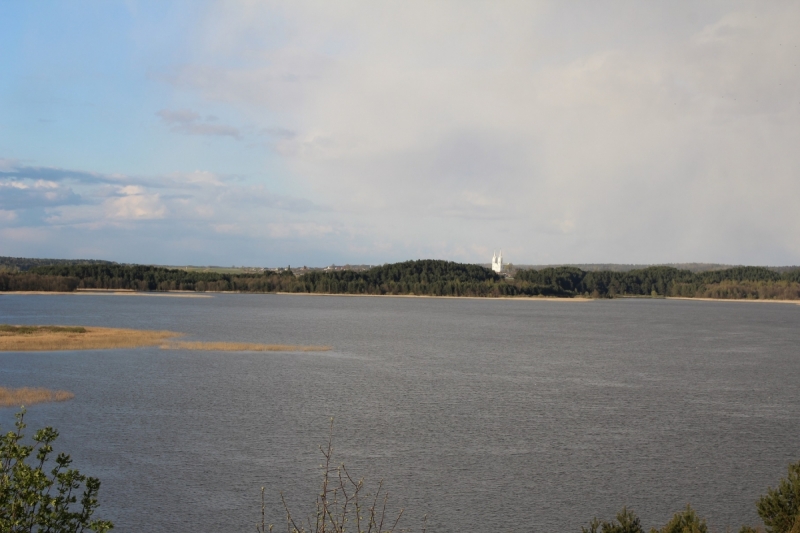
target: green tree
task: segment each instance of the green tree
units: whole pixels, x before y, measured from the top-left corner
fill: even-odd
[[[777,489],[769,488],[767,494],[762,496],[757,503],[757,511],[765,525],[768,533],[800,533],[800,462],[789,465],[787,477],[780,479]]]
[[[611,522],[601,521],[596,518],[590,523],[588,528],[582,527],[582,533],[644,533],[640,520],[634,512],[625,507],[616,515],[616,521],[612,520]]]
[[[77,533],[85,531],[105,532],[113,528],[112,522],[92,518],[98,504],[100,480],[80,474],[78,470],[69,468],[72,462],[69,455],[60,452],[55,460],[55,465],[48,471],[50,458],[53,451],[52,444],[58,436],[58,432],[50,426],[36,431],[33,436],[33,444],[24,445],[24,409],[16,415],[16,430],[0,436],[0,531],[10,533],[28,532]],[[83,485],[83,490],[79,501],[78,496]]]
[[[708,529],[705,520],[699,518],[695,511],[688,504],[684,511],[676,513],[670,521],[660,530],[652,529],[650,533],[708,533]]]

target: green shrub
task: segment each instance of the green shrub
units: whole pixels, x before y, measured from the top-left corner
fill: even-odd
[[[676,513],[673,517],[664,527],[659,530],[652,529],[650,533],[708,533],[708,529],[704,519],[700,519],[694,510],[688,504],[684,511]]]
[[[644,533],[640,520],[633,511],[628,510],[625,506],[616,516],[616,521],[612,520],[611,522],[601,521],[595,517],[588,528],[582,528],[582,533]]]
[[[368,494],[363,479],[352,477],[343,463],[336,466],[332,463],[333,453],[333,420],[332,418],[327,446],[319,448],[324,458],[322,469],[322,483],[316,498],[314,514],[304,520],[295,518],[290,510],[281,492],[281,498],[286,514],[287,533],[398,533],[402,532],[411,533],[410,529],[402,529],[398,527],[403,514],[402,508],[395,515],[387,510],[389,496],[383,487],[383,481],[380,481],[374,494]],[[261,523],[256,525],[257,533],[272,533],[273,526],[266,523],[264,487],[261,487]],[[426,533],[427,514],[423,519],[422,533]]]
[[[777,489],[769,488],[767,494],[761,497],[757,503],[757,511],[765,525],[768,533],[800,533],[800,462],[789,465],[787,477],[780,479]]]
[[[98,479],[85,476],[70,468],[71,458],[62,452],[55,458],[55,465],[48,471],[50,458],[53,451],[53,444],[59,433],[50,426],[36,431],[33,436],[33,444],[24,445],[24,408],[16,417],[15,430],[0,436],[0,531],[10,533],[28,532],[77,533],[85,531],[105,532],[113,528],[112,522],[92,518],[98,503],[97,499],[100,483]],[[79,501],[78,496],[83,485],[85,487]]]

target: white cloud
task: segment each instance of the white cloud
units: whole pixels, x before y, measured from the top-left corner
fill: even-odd
[[[19,161],[0,159],[0,207],[27,221],[44,209],[43,223],[112,229],[161,224],[159,250],[225,250],[229,253],[276,253],[294,262],[290,254],[305,250],[304,260],[325,265],[346,255],[349,262],[380,262],[426,256],[486,262],[492,249],[503,247],[513,262],[651,262],[706,261],[758,263],[800,263],[800,223],[794,204],[800,193],[800,98],[796,97],[800,81],[800,5],[791,2],[619,3],[506,2],[498,3],[430,2],[312,3],[211,3],[183,37],[190,58],[150,77],[168,83],[169,97],[152,109],[166,129],[185,135],[205,136],[201,146],[154,153],[153,161],[170,167],[149,177],[20,165]],[[222,138],[247,139],[247,143],[220,142]]]
[[[797,260],[800,225],[786,201],[800,195],[800,183],[798,71],[800,6],[790,3],[725,3],[702,6],[688,15],[685,6],[623,6],[547,4],[382,3],[378,6],[291,3],[270,7],[251,5],[240,11],[216,6],[208,15],[196,62],[176,70],[170,81],[178,88],[274,119],[293,134],[277,140],[276,149],[313,196],[337,206],[343,224],[358,224],[361,215],[370,219],[372,240],[416,241],[430,251],[440,239],[460,244],[466,255],[476,238],[518,249],[520,260],[625,261],[715,260],[759,262]],[[287,39],[280,45],[254,51],[244,34],[282,19]],[[225,59],[248,57],[247,66],[224,67]]]
[[[160,204],[158,195],[133,195],[115,199],[108,202],[108,213],[112,218],[125,219],[153,219],[164,218],[166,210],[164,206]]]

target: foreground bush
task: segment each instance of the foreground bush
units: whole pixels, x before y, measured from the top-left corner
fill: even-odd
[[[383,481],[379,483],[374,494],[368,494],[365,490],[364,480],[353,478],[342,463],[336,466],[332,465],[333,449],[332,443],[333,425],[332,419],[327,446],[319,448],[324,457],[322,484],[315,503],[315,514],[300,520],[292,514],[281,492],[281,499],[285,510],[287,533],[380,533],[409,532],[409,529],[397,529],[403,513],[402,509],[395,514],[387,513],[388,493],[383,490]],[[261,493],[261,523],[256,526],[258,533],[273,532],[273,525],[266,525],[264,491],[262,486]],[[422,533],[426,532],[426,516],[423,520]]]
[[[597,518],[593,519],[588,528],[582,528],[582,533],[644,533],[640,520],[633,511],[624,508],[616,515],[616,520],[612,520],[611,522],[601,521]]]
[[[768,533],[800,533],[800,462],[789,465],[787,477],[780,480],[777,488],[768,490],[767,494],[761,497],[757,504],[758,513],[765,525]]]
[[[15,430],[0,436],[0,531],[4,533],[17,533],[26,532],[79,533],[85,531],[106,532],[114,527],[110,521],[92,519],[98,505],[99,479],[88,477],[69,467],[72,461],[68,455],[61,453],[55,458],[55,465],[48,471],[50,458],[53,451],[52,444],[58,436],[58,432],[49,427],[36,431],[33,436],[33,444],[27,445],[23,444],[25,424],[23,409],[16,417]],[[77,498],[84,486],[80,500]]]
[[[789,465],[787,477],[780,480],[777,488],[768,490],[766,495],[761,496],[756,505],[758,513],[765,525],[767,533],[800,533],[800,462]],[[582,533],[646,533],[640,521],[633,511],[623,508],[612,521],[602,521],[596,518],[591,521],[587,527],[582,527]],[[688,504],[684,511],[676,513],[670,521],[661,529],[652,528],[649,533],[709,533],[706,523]],[[739,533],[763,533],[764,530],[743,525]]]

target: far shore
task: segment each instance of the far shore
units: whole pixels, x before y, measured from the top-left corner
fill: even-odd
[[[0,292],[0,296],[5,294],[22,295],[85,295],[118,296],[151,296],[172,297],[195,298],[209,298],[213,297],[214,292],[178,291],[135,291],[131,289],[78,289],[72,292],[64,291],[6,291]]]
[[[714,298],[692,297],[666,297],[663,299],[674,300],[701,301],[706,302],[736,302],[759,303],[772,303],[789,304],[800,305],[800,300],[770,299],[734,299]]]
[[[4,295],[79,295],[124,296],[144,296],[186,298],[211,298],[217,294],[277,295],[302,296],[405,298],[445,299],[496,300],[566,302],[588,302],[609,299],[605,298],[590,298],[581,296],[571,297],[536,296],[448,296],[401,294],[356,294],[334,293],[280,292],[263,293],[259,292],[233,291],[214,291],[202,292],[182,290],[166,291],[135,291],[131,289],[78,289],[74,292],[58,291],[0,291],[0,298]],[[655,296],[622,296],[618,298],[680,300],[710,302],[735,302],[776,303],[800,305],[800,300],[772,299],[736,299],[722,298]]]
[[[452,299],[460,299],[483,300],[491,301],[496,300],[535,301],[558,301],[587,302],[594,301],[595,299],[583,297],[556,297],[534,296],[502,296],[498,297],[488,296],[483,297],[477,296],[447,296],[425,295],[400,295],[386,294],[382,295],[368,294],[351,294],[333,293],[277,292],[272,294],[298,296],[330,296],[353,297],[403,298]]]
[[[0,296],[5,295],[85,295],[118,296],[151,296],[201,298],[210,298],[217,294],[277,295],[306,296],[372,297],[389,298],[414,298],[449,299],[496,300],[539,301],[556,301],[589,302],[597,299],[581,297],[516,296],[485,297],[467,296],[404,295],[345,294],[341,293],[316,293],[274,292],[269,293],[238,291],[210,291],[206,292],[184,291],[134,291],[130,289],[78,289],[74,292],[56,291],[8,291],[0,292]]]

